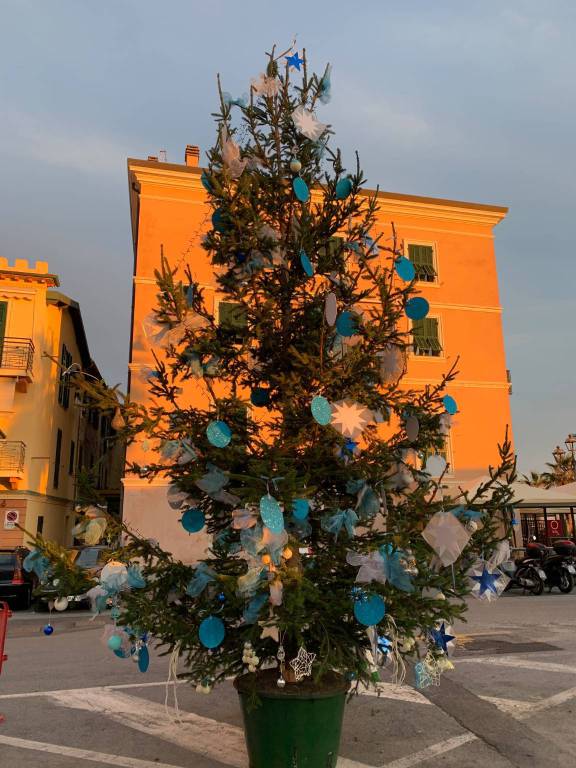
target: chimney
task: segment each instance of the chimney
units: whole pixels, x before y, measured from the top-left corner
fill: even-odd
[[[194,145],[187,145],[185,152],[185,165],[193,167],[199,167],[200,152],[199,147]]]

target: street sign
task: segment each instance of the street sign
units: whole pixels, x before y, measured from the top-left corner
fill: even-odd
[[[10,510],[6,510],[4,520],[4,530],[14,530],[19,520],[19,511],[12,509]]]

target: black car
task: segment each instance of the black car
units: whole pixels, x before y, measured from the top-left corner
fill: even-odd
[[[68,549],[70,562],[85,572],[86,576],[93,578],[97,577],[108,559],[109,559],[110,549],[103,545],[76,546]],[[57,596],[58,589],[48,577],[47,582],[40,585],[35,592],[38,602],[38,609],[47,610],[50,602]],[[90,608],[90,600],[84,595],[68,595],[69,607]]]
[[[0,549],[0,600],[7,602],[12,609],[29,609],[32,601],[32,595],[35,585],[35,576],[23,570],[22,565],[24,559],[29,551],[24,547],[15,549]]]

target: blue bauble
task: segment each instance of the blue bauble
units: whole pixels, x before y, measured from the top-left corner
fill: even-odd
[[[225,637],[225,626],[221,619],[215,616],[209,616],[200,623],[198,635],[199,634],[199,641],[207,648],[212,649],[218,647]]]
[[[457,413],[458,407],[457,403],[453,397],[449,395],[443,396],[443,403],[446,410],[448,414],[453,415]]]
[[[140,672],[144,673],[148,670],[149,664],[149,652],[147,646],[142,646],[138,652],[138,668]]]
[[[224,232],[226,228],[224,218],[223,211],[219,208],[213,212],[212,217],[212,224],[214,229],[219,232]]]
[[[295,177],[292,183],[294,193],[296,197],[299,201],[304,203],[309,200],[310,194],[308,187],[304,180],[300,177]]]
[[[206,429],[206,434],[210,443],[216,447],[221,448],[228,446],[232,437],[232,433],[230,427],[223,421],[217,420],[211,422]]]
[[[314,418],[319,424],[324,425],[330,424],[332,417],[332,409],[328,400],[322,396],[315,396],[311,402],[311,411]]]
[[[54,629],[51,624],[48,624],[43,627],[43,632],[46,636],[50,636],[54,631]]]
[[[406,303],[405,312],[408,317],[413,320],[417,320],[424,319],[428,314],[430,308],[427,300],[422,297],[412,297]]]
[[[108,639],[107,644],[110,650],[115,652],[119,650],[122,646],[123,641],[121,636],[117,634],[112,634]]]
[[[411,282],[415,277],[415,270],[413,262],[409,259],[405,257],[400,257],[396,263],[395,268],[397,273],[400,278],[406,282]]]
[[[350,311],[344,311],[336,318],[336,329],[341,336],[346,337],[350,337],[357,333],[357,318],[356,314]]]
[[[261,518],[265,526],[271,531],[276,534],[281,533],[284,529],[284,519],[281,507],[276,499],[269,494],[268,494],[260,498],[260,512]]]
[[[303,498],[293,499],[292,509],[294,517],[298,520],[304,520],[309,515],[310,505],[308,500]]]
[[[300,258],[301,265],[308,277],[312,277],[314,274],[314,267],[305,251],[301,250],[299,254]]]
[[[251,392],[250,399],[252,404],[257,407],[262,407],[268,405],[270,401],[270,391],[268,388],[258,387],[254,387]]]
[[[375,626],[382,620],[385,614],[385,604],[382,598],[378,595],[371,595],[367,597],[368,598],[356,600],[354,604],[354,613],[357,620],[366,626]]]
[[[343,178],[338,181],[336,185],[335,191],[335,195],[337,199],[342,200],[348,197],[352,190],[352,182],[350,178]]]
[[[190,533],[195,533],[201,530],[205,524],[205,517],[203,511],[198,508],[187,508],[184,512],[180,521],[185,530]]]

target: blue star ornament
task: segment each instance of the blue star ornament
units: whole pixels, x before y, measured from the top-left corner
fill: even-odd
[[[472,580],[479,584],[479,595],[482,596],[485,592],[489,591],[498,596],[498,588],[496,584],[499,578],[499,574],[492,573],[484,566],[481,575],[471,575]]]
[[[300,72],[301,66],[305,61],[298,56],[298,51],[290,56],[285,57],[289,67],[293,66]]]
[[[455,636],[452,636],[446,633],[444,621],[439,629],[432,629],[431,634],[432,638],[436,646],[441,649],[446,653],[448,653],[448,649],[447,646],[450,641],[455,639]]]

